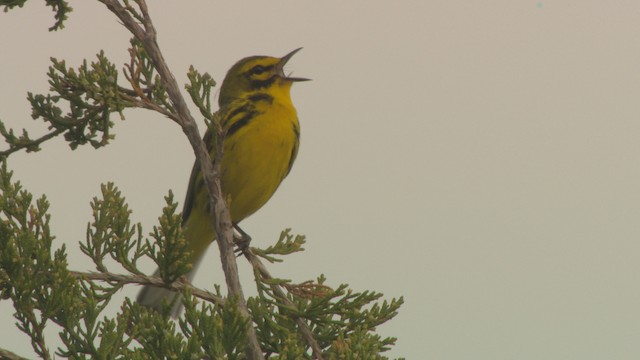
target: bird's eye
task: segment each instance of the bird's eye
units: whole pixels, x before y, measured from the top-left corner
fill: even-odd
[[[260,65],[256,65],[250,70],[251,74],[255,75],[259,75],[266,71],[265,67],[264,67]]]

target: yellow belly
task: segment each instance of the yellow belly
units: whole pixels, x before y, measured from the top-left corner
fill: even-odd
[[[286,175],[298,140],[293,129],[294,118],[284,118],[267,114],[257,116],[251,120],[251,124],[240,130],[230,140],[225,142],[222,166],[222,187],[228,198],[232,221],[238,222],[252,214],[264,205],[274,193]]]
[[[229,205],[232,222],[237,223],[260,209],[273,195],[288,172],[291,163],[296,156],[298,144],[298,124],[295,109],[291,106],[278,106],[274,104],[269,109],[251,119],[250,123],[240,129],[227,139],[225,139],[223,159],[221,166],[222,173],[221,184]],[[206,197],[198,197],[184,226],[185,235],[194,259],[198,257],[215,238]]]

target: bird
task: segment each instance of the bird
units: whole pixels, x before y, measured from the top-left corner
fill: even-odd
[[[239,222],[256,212],[269,200],[291,170],[299,149],[300,127],[296,110],[291,100],[290,91],[293,83],[310,80],[306,78],[288,76],[284,72],[284,67],[294,54],[303,48],[298,48],[281,57],[261,56],[250,56],[237,61],[228,71],[221,86],[218,100],[223,137],[223,153],[220,165],[222,191],[228,203],[231,220],[236,230]],[[188,260],[192,267],[186,278],[192,280],[207,248],[215,239],[215,232],[212,224],[208,194],[198,162],[192,168],[182,214],[183,234],[187,244]],[[137,302],[148,308],[160,310],[164,300],[174,303],[171,313],[176,318],[182,308],[177,293],[165,288],[145,285],[138,294]],[[216,157],[211,130],[207,131],[203,138],[212,159]],[[154,275],[159,276],[159,268]]]

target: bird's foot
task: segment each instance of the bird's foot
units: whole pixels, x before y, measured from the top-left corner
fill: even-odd
[[[244,254],[249,247],[251,240],[251,236],[245,232],[236,224],[232,225],[237,232],[237,234],[234,234],[234,242],[236,246],[235,252],[238,257]]]

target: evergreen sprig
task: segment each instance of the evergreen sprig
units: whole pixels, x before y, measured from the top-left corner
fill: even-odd
[[[91,258],[96,265],[97,270],[101,272],[109,271],[104,263],[104,258],[108,256],[119,263],[126,270],[135,274],[141,273],[137,268],[137,261],[147,253],[148,247],[142,240],[142,225],[138,223],[132,226],[129,217],[131,212],[120,192],[112,182],[101,186],[102,199],[94,198],[91,204],[94,219],[92,223],[87,225],[86,240],[80,243],[80,250]]]
[[[171,283],[191,270],[191,266],[189,262],[190,251],[187,246],[188,245],[182,233],[182,215],[176,212],[178,205],[173,199],[173,193],[170,191],[168,196],[164,197],[167,204],[163,209],[162,215],[159,219],[159,226],[154,226],[153,231],[150,235],[155,241],[146,243],[149,248],[149,256],[158,264],[160,277],[167,283]]]
[[[111,114],[115,112],[124,120],[123,109],[139,106],[125,89],[120,88],[117,83],[118,72],[102,51],[97,54],[97,60],[89,64],[85,59],[77,70],[67,66],[65,61],[52,58],[48,74],[51,94],[36,94],[29,92],[27,98],[31,106],[33,119],[42,119],[48,126],[49,132],[36,139],[31,138],[28,132],[23,129],[21,135],[16,135],[13,129],[7,129],[0,121],[0,134],[9,146],[7,150],[0,152],[0,158],[5,158],[12,153],[24,149],[28,152],[39,151],[42,143],[62,134],[72,149],[87,143],[97,148],[107,145],[115,136],[110,132],[113,125]]]
[[[126,64],[123,70],[123,74],[131,86],[131,89],[123,88],[119,89],[130,98],[129,99],[135,102],[136,106],[146,108],[160,112],[170,118],[174,119],[175,110],[168,97],[166,87],[158,74],[154,65],[145,49],[138,39],[132,38],[130,42],[131,47],[129,48],[130,62]],[[137,97],[141,101],[135,101]]]
[[[304,351],[308,351],[308,347],[303,344],[303,339],[289,329],[297,327],[294,321],[295,318],[303,319],[312,331],[321,348],[329,350],[336,346],[341,346],[345,341],[365,347],[371,355],[386,351],[395,343],[396,339],[391,337],[382,339],[375,333],[376,327],[394,317],[403,303],[403,297],[379,303],[382,294],[368,291],[358,292],[348,289],[348,285],[344,284],[333,290],[325,284],[326,279],[322,275],[314,282],[305,282],[304,285],[314,290],[303,293],[292,291],[288,292],[286,301],[272,289],[274,285],[284,286],[291,290],[290,280],[267,281],[259,276],[257,277],[259,297],[249,299],[248,302],[259,332],[259,339],[270,339],[263,347],[277,353],[284,348],[291,349],[291,339],[295,337]],[[286,347],[282,341],[287,341]],[[366,342],[366,346],[359,343]]]
[[[49,28],[49,31],[53,31],[60,30],[64,28],[64,21],[66,21],[68,17],[68,14],[73,10],[65,0],[45,0],[46,5],[51,7],[54,13],[55,22],[54,25]],[[27,0],[0,0],[0,6],[4,7],[4,11],[6,12],[16,7],[23,7]]]
[[[184,86],[189,94],[193,102],[198,108],[203,117],[210,122],[214,120],[214,112],[211,106],[211,92],[216,84],[215,80],[207,73],[201,74],[192,66],[190,66],[187,76],[190,82]]]
[[[117,84],[118,72],[102,51],[97,54],[97,60],[89,64],[85,59],[82,65],[76,70],[67,66],[65,61],[51,58],[52,64],[48,73],[50,89],[55,95],[47,95],[28,93],[27,97],[32,107],[32,117],[36,119],[41,118],[53,129],[65,130],[65,137],[72,149],[88,143],[97,148],[107,145],[115,136],[109,131],[113,126],[110,113],[117,112],[123,120],[122,111],[128,106],[133,106],[126,97],[122,96]],[[58,104],[63,99],[70,109],[65,113]]]
[[[272,263],[277,262],[282,262],[283,260],[275,256],[283,256],[299,252],[304,251],[303,245],[304,245],[306,241],[304,235],[291,235],[291,229],[286,229],[281,232],[280,236],[276,244],[270,246],[265,249],[253,248],[255,255],[259,256]]]
[[[12,172],[8,171],[4,161],[0,170],[0,261],[0,298],[13,301],[18,328],[31,338],[34,350],[39,357],[46,359],[52,358],[44,336],[44,328],[52,321],[56,323],[64,323],[66,318],[74,317],[82,305],[81,291],[75,280],[68,272],[66,251],[64,245],[53,252],[51,247],[54,237],[50,232],[48,208],[49,204],[44,196],[34,202],[31,194],[22,188],[21,183],[12,181]]]
[[[66,66],[66,61],[52,58],[48,73],[50,94],[36,94],[29,92],[26,97],[31,106],[33,119],[42,119],[48,126],[48,133],[34,139],[26,129],[22,129],[19,135],[12,129],[8,129],[0,119],[0,134],[10,147],[0,152],[0,160],[20,150],[31,152],[39,151],[42,144],[62,134],[72,149],[88,144],[95,148],[106,146],[114,139],[112,114],[116,113],[121,120],[125,119],[124,110],[128,108],[146,108],[160,113],[176,121],[175,110],[167,95],[166,87],[155,70],[155,66],[138,40],[131,39],[129,48],[130,62],[124,66],[123,73],[130,87],[121,86],[118,82],[120,74],[115,65],[110,62],[102,50],[96,56],[97,60],[90,63],[85,59],[77,69]],[[200,87],[215,83],[210,77],[200,76],[192,85]]]
[[[0,178],[0,208],[2,212],[0,227],[0,298],[13,300],[19,329],[30,336],[36,353],[43,358],[51,358],[42,330],[52,322],[63,328],[60,335],[63,345],[56,352],[59,356],[96,358],[119,354],[131,358],[150,359],[162,354],[170,354],[178,358],[224,357],[243,358],[247,324],[232,301],[205,303],[192,297],[188,287],[183,291],[184,315],[176,326],[170,319],[171,305],[167,304],[159,314],[125,300],[117,317],[109,320],[101,315],[115,293],[127,284],[137,284],[137,260],[149,256],[167,271],[166,285],[188,270],[184,260],[184,241],[181,236],[180,219],[171,192],[165,199],[167,203],[151,236],[153,241],[143,238],[141,224],[131,225],[129,217],[131,211],[119,190],[112,184],[102,185],[100,198],[93,198],[94,221],[88,226],[87,242],[81,244],[82,251],[94,261],[97,271],[109,274],[105,259],[113,259],[131,275],[97,280],[71,275],[67,265],[65,247],[52,251],[54,237],[49,230],[48,202],[43,197],[34,203],[32,195],[11,179],[12,175],[4,162]],[[281,358],[312,358],[309,345],[301,334],[298,321],[304,321],[328,358],[385,358],[379,355],[395,343],[395,338],[382,338],[375,333],[376,327],[394,317],[403,302],[402,298],[379,302],[382,294],[374,292],[353,292],[345,284],[331,290],[323,276],[313,281],[292,285],[290,280],[256,276],[258,295],[247,299],[253,324],[265,353]],[[287,228],[275,244],[258,252],[269,254],[287,254],[300,251],[303,237],[293,235]],[[279,285],[287,290],[285,297],[272,289]],[[367,355],[363,357],[353,357],[354,353]]]

